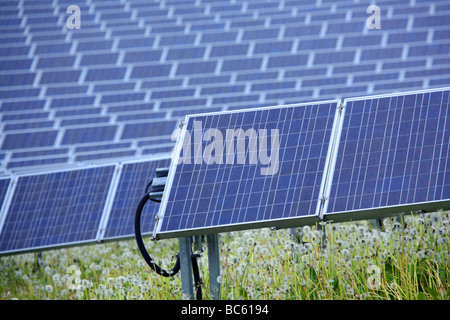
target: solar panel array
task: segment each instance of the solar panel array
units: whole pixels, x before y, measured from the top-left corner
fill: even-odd
[[[128,170],[123,163],[138,162],[169,154],[175,143],[169,138],[179,121],[187,115],[344,98],[446,86],[450,85],[450,35],[448,23],[450,7],[445,1],[376,1],[381,10],[381,29],[368,30],[366,24],[368,4],[350,0],[336,2],[328,0],[236,1],[133,0],[115,1],[93,0],[57,0],[9,0],[0,2],[0,204],[3,208],[0,217],[0,228],[8,221],[7,212],[19,182],[41,173],[54,174],[58,172],[112,166],[121,172]],[[97,237],[121,237],[129,232],[120,220],[120,203],[114,203],[111,194],[122,187],[119,173],[114,173],[108,194]],[[81,29],[69,29],[65,24],[71,14],[66,11],[72,4],[80,7]],[[111,217],[111,230],[104,225]]]
[[[446,1],[403,1],[381,0],[376,2],[381,10],[381,29],[368,30],[366,26],[368,3],[350,0],[336,2],[328,0],[237,1],[129,0],[119,1],[73,0],[9,0],[1,2],[0,37],[0,161],[0,173],[8,174],[122,159],[132,159],[170,151],[173,146],[170,135],[177,125],[178,120],[189,114],[325,100],[437,87],[450,86],[450,44],[449,27],[450,7]],[[66,22],[72,14],[66,12],[70,5],[80,6],[81,29],[67,29]]]
[[[10,186],[12,196],[5,199],[0,217],[0,255],[5,254],[35,251],[59,247],[93,243],[104,241],[130,238],[134,236],[134,216],[137,204],[145,192],[145,186],[153,177],[156,168],[168,166],[170,160],[166,157],[137,162],[98,166],[34,174],[18,175]],[[143,214],[141,229],[143,234],[150,234],[154,228],[154,220],[158,206],[147,205]],[[0,180],[1,193],[5,195],[10,180]]]

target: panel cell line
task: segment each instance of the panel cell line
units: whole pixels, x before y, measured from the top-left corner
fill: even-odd
[[[149,182],[155,177],[156,169],[169,167],[170,163],[170,157],[138,162],[123,163],[114,199],[111,208],[105,232],[102,240],[108,240],[134,237],[134,224],[136,208],[141,198],[145,193],[145,189]],[[141,231],[144,236],[152,233],[154,228],[156,215],[159,208],[159,203],[149,201],[143,210],[141,221]]]
[[[329,158],[328,154],[339,113],[340,100],[330,100],[321,102],[297,104],[193,115],[188,115],[184,121],[175,151],[175,157],[171,165],[153,237],[159,239],[177,236],[222,232],[262,227],[289,227],[308,222],[316,221],[319,210],[319,199],[323,191],[324,172],[328,166]]]
[[[334,221],[364,219],[371,217],[381,218],[385,216],[402,213],[407,214],[414,213],[419,210],[432,211],[450,208],[450,88],[445,88],[386,95],[348,99],[344,101],[345,114],[332,182],[330,196],[326,214],[327,218]]]
[[[9,210],[5,214],[0,235],[0,254],[16,253],[92,242],[96,241],[96,236],[109,190],[115,167],[111,166],[96,167],[38,174],[18,176],[13,194],[9,206]]]

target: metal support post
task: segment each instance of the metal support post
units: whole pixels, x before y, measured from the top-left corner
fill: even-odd
[[[195,298],[193,287],[192,262],[191,259],[191,237],[186,237],[184,238],[179,238],[179,243],[180,269],[182,290],[183,298],[190,300],[196,299]]]
[[[210,285],[211,299],[216,300],[221,300],[220,291],[220,284],[217,279],[220,275],[220,264],[219,249],[218,234],[208,234],[207,237],[208,259],[209,269],[209,279]]]

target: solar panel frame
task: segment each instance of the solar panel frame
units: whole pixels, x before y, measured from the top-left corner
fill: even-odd
[[[6,217],[7,212],[10,204],[16,183],[16,178],[12,178],[1,179],[2,181],[6,181],[9,180],[8,186],[3,198],[4,199],[0,199],[0,234],[1,234]]]
[[[420,212],[432,212],[437,210],[450,208],[450,198],[430,201],[422,201],[411,203],[407,203],[366,208],[362,208],[354,210],[350,210],[331,212],[328,207],[330,202],[331,191],[334,175],[337,171],[336,167],[338,152],[337,150],[332,159],[332,168],[330,178],[330,189],[327,195],[327,199],[323,213],[322,219],[332,222],[342,222],[354,220],[381,219],[392,216],[408,214]],[[363,101],[396,97],[403,97],[430,93],[439,92],[449,92],[447,105],[450,105],[450,87],[437,88],[387,94],[349,98],[343,101],[344,115],[343,120],[346,116],[348,102]],[[341,137],[339,136],[338,143],[338,148],[342,148],[342,144]],[[343,121],[342,123],[339,135],[342,135],[343,127]]]
[[[152,239],[163,239],[175,237],[234,231],[256,228],[270,227],[281,228],[287,228],[309,224],[313,224],[318,221],[319,216],[322,209],[321,199],[325,190],[326,175],[325,174],[330,168],[332,146],[337,136],[336,131],[339,128],[341,120],[341,99],[330,100],[274,106],[234,110],[188,115],[186,116],[174,150],[173,157],[170,167],[165,190],[157,217],[157,223],[154,231],[152,235]],[[278,108],[286,108],[311,106],[330,103],[330,107],[335,105],[335,111],[330,113],[334,117],[326,151],[326,157],[320,182],[319,191],[315,214],[302,216],[245,222],[231,223],[223,225],[198,228],[193,228],[175,231],[161,231],[162,223],[167,204],[174,180],[177,163],[180,157],[181,149],[187,130],[189,120],[198,117],[235,113],[253,112]]]

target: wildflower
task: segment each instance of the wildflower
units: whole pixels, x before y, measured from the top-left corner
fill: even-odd
[[[448,228],[444,226],[440,227],[438,230],[438,234],[441,236],[447,235],[448,233]]]
[[[354,293],[354,289],[349,285],[346,286],[346,291],[348,295],[353,295]]]
[[[440,222],[441,218],[439,214],[435,213],[434,212],[431,216],[431,220],[433,224],[436,224]]]
[[[285,248],[286,250],[290,250],[294,249],[295,245],[296,244],[292,241],[288,240],[285,243]]]
[[[52,270],[49,266],[46,266],[44,269],[45,273],[49,275],[51,274]]]
[[[220,275],[217,277],[217,281],[219,284],[223,284],[224,283],[224,279],[223,279],[222,275]]]
[[[54,292],[53,291],[53,287],[50,285],[46,285],[45,287],[45,291],[49,292],[50,293]]]
[[[132,280],[132,284],[135,286],[139,285],[140,284],[140,280],[138,278],[134,277]]]
[[[307,235],[311,233],[311,229],[310,226],[303,226],[302,231],[304,235]]]
[[[392,226],[392,230],[395,232],[399,232],[401,229],[401,224],[397,222],[395,222]]]
[[[348,258],[350,255],[350,251],[348,249],[344,249],[341,251],[344,256]]]
[[[110,286],[114,284],[115,280],[113,277],[108,277],[106,281],[107,281],[108,285]]]
[[[304,245],[302,245],[298,246],[298,247],[300,255],[303,255],[307,253],[308,251]]]
[[[364,235],[365,231],[366,233],[366,228],[363,226],[358,226],[357,229],[357,233],[360,235]]]
[[[60,277],[59,273],[55,273],[52,277],[52,280],[56,282],[59,281],[60,281],[61,277]]]
[[[254,239],[250,237],[250,238],[247,239],[247,245],[251,247],[251,245],[252,247],[255,243]]]
[[[92,288],[93,286],[93,282],[86,279],[83,279],[82,281],[82,285],[83,285],[87,288]]]
[[[125,283],[126,282],[126,278],[124,276],[120,276],[116,278],[115,279],[115,283],[117,284],[121,284],[121,285]]]
[[[237,264],[239,262],[239,258],[237,256],[231,255],[230,258],[230,263],[233,264]]]
[[[417,255],[419,259],[422,259],[426,257],[424,256],[426,256],[424,251],[422,250],[421,250],[417,252]]]
[[[108,297],[112,296],[114,292],[113,289],[109,288],[105,290],[104,293],[105,296]],[[81,293],[83,293],[82,291]]]

